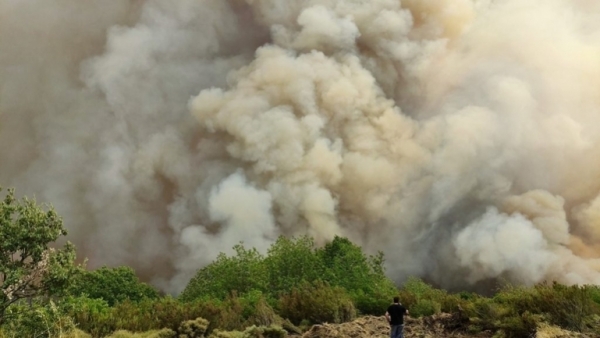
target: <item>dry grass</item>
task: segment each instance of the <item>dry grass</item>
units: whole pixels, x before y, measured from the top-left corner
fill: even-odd
[[[55,338],[92,338],[92,336],[83,331],[79,330],[80,329],[76,329],[68,333],[63,333],[58,337],[52,337]],[[7,333],[1,330],[0,331],[0,338],[22,338],[20,335]]]
[[[575,338],[573,337],[583,338],[592,337],[583,334],[565,330],[559,327],[543,323],[539,325],[535,338]]]

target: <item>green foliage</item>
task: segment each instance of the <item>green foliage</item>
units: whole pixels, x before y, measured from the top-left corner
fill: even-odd
[[[140,282],[133,269],[125,266],[114,268],[103,267],[94,271],[82,271],[74,276],[72,283],[66,293],[76,297],[85,295],[89,298],[102,299],[112,306],[119,302],[127,300],[135,302],[145,299],[155,299],[159,297],[158,292],[152,287],[144,283]]]
[[[371,289],[369,284],[372,272],[367,258],[360,247],[350,242],[348,239],[336,236],[332,242],[326,244],[318,253],[321,258],[325,267],[325,280],[335,285],[340,286],[348,290],[356,290]]]
[[[249,250],[240,245],[234,247],[236,255],[229,257],[222,253],[213,263],[198,271],[178,299],[185,301],[204,299],[214,299],[223,300],[233,291],[242,298],[254,292],[260,292],[266,299],[269,304],[274,305],[279,297],[290,292],[304,283],[313,283],[320,280],[345,289],[358,310],[364,314],[382,314],[392,298],[397,292],[393,282],[385,276],[383,265],[384,261],[382,253],[369,257],[365,255],[360,247],[352,243],[348,239],[337,237],[322,248],[316,248],[313,238],[305,236],[297,238],[280,237],[269,249],[265,258],[255,250]]]
[[[60,305],[64,312],[73,318],[78,327],[96,337],[103,337],[120,330],[134,332],[143,332],[167,328],[176,332],[181,322],[201,317],[204,309],[204,304],[193,303],[183,304],[170,297],[166,297],[158,299],[146,299],[139,302],[124,301],[110,308],[103,299],[92,299],[85,297],[66,298]],[[215,309],[216,313],[221,309]]]
[[[410,312],[411,316],[415,317],[430,316],[441,312],[441,305],[440,303],[430,299],[420,299],[411,307]]]
[[[363,253],[362,249],[345,238],[336,236],[333,241],[325,245],[318,253],[325,267],[323,279],[331,285],[343,287],[349,294],[360,313],[365,314],[383,315],[393,296],[397,294],[397,289],[391,280],[385,274],[383,253],[379,252],[377,255],[368,257]]]
[[[323,262],[316,253],[316,249],[314,241],[311,237],[306,236],[295,239],[286,238],[282,236],[272,245],[268,251],[268,255],[265,260],[265,264],[268,275],[268,284],[269,290],[274,296],[280,293],[288,292],[303,282],[312,282],[323,277],[324,271]]]
[[[544,315],[550,323],[566,329],[584,332],[589,331],[600,330],[600,324],[594,319],[600,312],[600,305],[594,301],[594,296],[598,291],[598,286],[585,285],[581,286],[578,285],[568,286],[555,283],[552,284],[539,284],[532,288],[512,287],[508,287],[498,293],[494,298],[499,303],[510,305],[516,313],[521,314],[527,311],[530,312]]]
[[[230,257],[221,253],[214,262],[199,270],[195,277],[192,279],[180,296],[180,300],[187,301],[211,298],[224,299],[229,295],[231,291],[236,291],[239,295],[253,290],[266,291],[268,278],[266,267],[263,261],[263,256],[255,249],[248,250],[240,244],[233,247],[237,255]]]
[[[440,301],[445,298],[448,294],[445,290],[437,289],[430,285],[419,279],[414,277],[409,277],[402,287],[402,290],[406,291],[414,295],[416,299],[428,299]]]
[[[207,331],[209,323],[206,319],[200,317],[193,320],[188,320],[181,323],[178,329],[178,338],[199,338],[203,337]]]
[[[452,313],[458,310],[464,300],[459,295],[449,295],[446,291],[434,288],[434,287],[415,277],[409,277],[399,291],[399,295],[402,303],[409,309],[411,316],[416,317],[428,316],[442,312]]]
[[[19,337],[60,337],[70,333],[75,330],[75,325],[72,319],[61,312],[53,301],[48,302],[34,302],[30,305],[20,304],[14,305],[8,308],[7,313],[10,314],[4,324],[5,330]]]
[[[501,331],[507,337],[520,337],[534,334],[543,322],[574,331],[600,334],[600,324],[598,317],[600,310],[593,297],[599,287],[586,285],[582,286],[567,286],[554,283],[555,284],[541,284],[534,287],[518,287],[508,286],[501,290],[492,298],[487,298],[475,296],[460,305],[465,315],[469,317],[472,326],[482,329],[494,331]]]
[[[244,338],[244,333],[239,331],[228,331],[214,330],[209,337],[210,338]]]
[[[268,326],[274,324],[281,323],[283,320],[278,316],[274,310],[268,303],[266,299],[260,291],[255,291],[246,295],[240,299],[243,307],[242,317],[246,319],[246,324],[251,325]]]
[[[177,333],[169,329],[163,329],[161,330],[154,330],[146,332],[138,333],[134,333],[124,330],[120,330],[115,332],[105,338],[173,338],[177,337]]]
[[[283,317],[287,318],[295,324],[299,324],[303,320],[307,320],[313,323],[339,323],[349,321],[355,318],[356,314],[356,310],[352,301],[348,294],[342,287],[332,286],[320,281],[311,284],[306,282],[296,288],[292,289],[290,293],[282,295],[279,302],[279,309]]]
[[[73,320],[78,327],[99,337],[102,334],[107,334],[113,331],[113,326],[107,324],[109,318],[112,310],[104,300],[100,299],[93,299],[84,296],[80,297],[67,297],[62,299],[59,304],[61,312],[73,319]]]
[[[40,296],[51,296],[67,286],[71,276],[78,270],[74,263],[75,257],[75,251],[74,246],[68,243],[61,249],[50,248],[50,245],[66,233],[61,219],[51,207],[39,206],[32,200],[25,198],[19,200],[14,197],[14,190],[9,190],[0,204],[0,242],[2,246],[0,253],[0,315],[0,325],[6,320],[6,312],[9,306],[18,302],[22,299],[30,299]],[[11,315],[18,316],[15,311],[11,311]]]
[[[287,337],[287,332],[282,328],[278,326],[251,326],[246,329],[243,333],[243,338],[283,338]]]

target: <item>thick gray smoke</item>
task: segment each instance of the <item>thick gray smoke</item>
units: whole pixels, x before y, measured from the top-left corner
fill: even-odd
[[[600,283],[600,4],[594,0],[441,0],[112,0],[0,0],[0,183],[54,204],[70,230],[70,237],[93,266],[130,264],[156,285],[172,293],[182,289],[195,271],[240,241],[264,251],[280,235],[310,234],[322,243],[337,234],[348,237],[371,251],[384,250],[391,276],[399,282],[409,275],[421,276],[450,288],[473,288],[501,278],[527,285],[549,279],[567,283]]]

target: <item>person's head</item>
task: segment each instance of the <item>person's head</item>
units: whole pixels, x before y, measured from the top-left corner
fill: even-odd
[[[396,296],[393,298],[393,302],[395,303],[399,303],[400,300],[398,296]]]

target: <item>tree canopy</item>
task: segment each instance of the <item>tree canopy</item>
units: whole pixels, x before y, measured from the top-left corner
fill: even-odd
[[[0,205],[0,288],[0,324],[4,319],[5,310],[11,305],[22,299],[29,299],[39,296],[48,296],[57,292],[66,285],[77,268],[74,263],[75,257],[75,247],[68,242],[63,248],[54,248],[50,246],[67,233],[63,226],[62,220],[56,213],[52,207],[37,205],[35,201],[27,198],[17,199],[13,190],[9,189]]]
[[[288,238],[282,236],[270,247],[265,257],[254,249],[247,249],[241,244],[234,247],[235,253],[232,257],[221,253],[214,262],[199,270],[180,296],[180,300],[187,301],[202,299],[224,299],[232,292],[242,295],[252,291],[259,291],[273,301],[284,295],[306,286],[306,283],[318,285],[323,282],[333,287],[340,287],[346,290],[362,313],[380,313],[396,292],[393,282],[385,276],[383,253],[372,256],[366,255],[359,246],[342,237],[336,237],[323,247],[317,247],[311,237]]]
[[[91,271],[81,271],[75,275],[70,286],[66,291],[68,295],[76,297],[85,296],[92,299],[103,299],[110,306],[126,300],[136,302],[145,299],[155,299],[159,297],[158,291],[149,285],[140,281],[132,268],[124,266],[114,268],[104,267]]]

